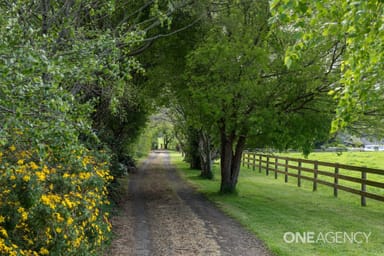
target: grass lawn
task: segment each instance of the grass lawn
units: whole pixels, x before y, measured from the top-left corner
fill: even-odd
[[[371,168],[384,169],[384,152],[343,152],[339,155],[334,152],[313,152],[308,157],[309,160],[317,160],[327,162],[347,164],[348,165],[362,166]],[[284,154],[279,154],[277,155],[287,156],[295,158],[304,158],[301,153],[286,153]]]
[[[308,160],[317,160],[323,162],[337,163],[356,166],[361,166],[378,169],[384,169],[384,152],[344,152],[341,154],[337,154],[334,152],[322,152],[318,153],[312,153],[308,156]],[[339,174],[360,179],[362,174],[358,171],[348,170],[340,168],[339,170]],[[361,184],[356,182],[350,181],[340,178],[339,180],[339,184],[350,188],[361,189]],[[384,175],[372,173],[367,173],[366,176],[367,180],[372,181],[376,181],[384,183]],[[380,195],[384,195],[384,189],[367,185],[365,190],[368,192]],[[275,156],[279,156],[295,158],[304,158],[302,154],[298,153],[285,153],[281,154],[275,154]],[[321,180],[332,183],[334,182],[334,178],[323,174],[318,174],[318,179]],[[318,168],[321,171],[325,171],[332,174],[334,173],[334,167],[330,167],[319,165]],[[312,169],[314,168],[314,164],[306,163],[302,163],[302,167]],[[302,175],[311,178],[314,174],[302,171]],[[297,178],[290,177],[289,182],[293,184],[297,183]],[[273,168],[274,157],[272,158],[270,167]],[[280,165],[279,169],[284,172],[284,167]],[[297,165],[297,162],[290,162],[291,165]],[[292,170],[291,173],[297,174],[297,170]],[[313,184],[309,181],[302,181],[307,184]],[[280,163],[283,164],[285,163],[281,158]],[[256,168],[258,171],[258,164],[256,161]],[[250,161],[250,165],[252,165],[252,158]],[[328,188],[330,192],[332,188]],[[245,167],[248,166],[246,162]],[[263,160],[266,160],[264,156]],[[264,162],[262,166],[265,166]]]
[[[332,188],[319,186],[317,192],[312,192],[312,185],[304,183],[299,189],[293,181],[286,184],[282,175],[276,180],[271,176],[244,168],[240,173],[237,195],[228,195],[224,196],[217,193],[220,185],[219,165],[214,166],[215,179],[211,180],[205,180],[198,177],[199,171],[188,169],[188,164],[182,161],[182,157],[177,153],[171,153],[172,161],[182,175],[201,192],[214,202],[228,214],[239,220],[245,227],[255,233],[269,248],[276,255],[362,255],[384,255],[384,203],[367,199],[367,207],[361,207],[359,196],[340,191],[338,198],[334,198]],[[328,242],[308,243],[286,243],[283,238],[286,232],[313,232],[316,239],[321,234],[326,235],[327,232],[348,232],[348,234],[359,232],[371,233],[367,241],[360,244],[347,242],[339,243],[332,243],[332,236],[336,233],[329,233]],[[362,160],[363,163],[370,167],[380,168],[380,166],[373,166],[369,165],[371,161]],[[354,157],[353,161],[360,161]],[[332,162],[329,157],[327,161]]]

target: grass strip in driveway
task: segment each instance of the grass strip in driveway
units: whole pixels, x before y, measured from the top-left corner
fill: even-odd
[[[338,198],[333,198],[331,190],[320,187],[318,192],[312,192],[310,185],[299,188],[290,183],[285,184],[282,176],[277,180],[270,176],[249,170],[243,169],[240,173],[237,195],[224,195],[217,194],[220,184],[220,174],[218,165],[214,165],[214,173],[215,177],[212,181],[199,178],[199,171],[189,169],[187,163],[183,162],[180,154],[171,152],[172,162],[178,169],[182,175],[186,179],[228,214],[238,220],[248,229],[255,233],[269,248],[275,255],[343,255],[366,255],[377,256],[384,255],[384,203],[369,199],[367,207],[361,207],[359,197],[346,193],[340,193]],[[292,239],[298,238],[297,242]],[[352,241],[348,238],[353,237]]]

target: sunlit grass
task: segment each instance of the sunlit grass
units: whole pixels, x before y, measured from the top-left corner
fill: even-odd
[[[340,154],[333,152],[320,152],[316,153],[312,153],[308,156],[307,160],[315,160],[323,162],[336,163],[357,166],[379,169],[384,169],[384,152],[344,152]],[[361,184],[356,182],[348,181],[343,179],[339,179],[339,185],[357,189],[361,189]],[[361,178],[361,172],[348,170],[339,168],[339,174],[357,178]],[[384,183],[384,170],[383,175],[372,173],[367,173],[366,176],[367,180],[380,182]],[[367,185],[366,190],[367,192],[384,195],[384,189]],[[301,153],[285,153],[281,154],[274,154],[278,156],[294,158],[305,158]],[[335,178],[325,175],[319,174],[317,179],[333,183]],[[334,173],[334,167],[323,166],[319,165],[319,170]],[[302,167],[312,169],[314,168],[314,164],[302,163]],[[313,177],[314,174],[302,171],[302,176]],[[297,183],[297,178],[289,177],[289,183]],[[302,180],[302,183],[311,184],[313,183],[310,181]],[[280,165],[279,169],[284,172],[284,167]],[[297,170],[292,170],[291,173],[297,174]],[[259,171],[258,164],[256,161],[256,170]],[[294,162],[290,162],[290,165],[298,165]],[[328,190],[332,193],[332,188],[328,186]],[[279,160],[279,163],[284,164],[284,160]],[[244,167],[245,168],[249,167],[246,163]],[[270,164],[270,168],[273,168],[273,164]],[[263,168],[261,172],[265,172],[265,168]],[[253,169],[251,165],[248,169]],[[269,161],[274,161],[274,158]],[[319,185],[320,187],[325,185]]]
[[[333,197],[332,187],[319,186],[317,193],[312,191],[312,185],[304,181],[302,187],[298,188],[294,179],[290,177],[290,182],[286,184],[281,174],[276,181],[273,177],[273,173],[266,177],[265,172],[242,169],[239,179],[237,194],[224,196],[218,194],[220,183],[219,165],[214,166],[215,179],[211,180],[200,180],[198,171],[189,169],[187,164],[183,162],[181,156],[176,153],[172,153],[172,159],[182,175],[201,192],[214,202],[228,214],[239,220],[245,227],[253,232],[264,241],[270,250],[277,255],[383,255],[384,249],[384,203],[367,199],[368,207],[361,207],[359,196],[340,191],[338,199]],[[355,243],[285,243],[283,237],[285,232],[316,232],[314,234],[330,232],[371,232],[368,243],[359,244]]]
[[[384,169],[384,151],[382,152],[343,152],[339,153],[331,152],[317,152],[311,153],[308,157],[309,160],[316,160],[335,163],[340,163],[349,165],[362,166],[371,168]],[[304,158],[301,153],[286,153],[284,154],[277,154],[280,155],[287,156],[297,158]]]

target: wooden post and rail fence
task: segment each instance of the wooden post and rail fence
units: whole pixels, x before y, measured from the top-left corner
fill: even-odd
[[[313,191],[317,190],[319,184],[332,187],[334,196],[337,197],[339,190],[345,191],[354,194],[360,195],[361,199],[361,205],[366,207],[366,198],[368,198],[384,202],[384,183],[376,180],[367,179],[368,175],[374,174],[375,177],[380,177],[378,180],[384,181],[384,170],[371,168],[319,161],[279,156],[269,155],[245,151],[242,157],[242,165],[260,171],[265,170],[266,175],[273,171],[275,179],[277,179],[279,173],[284,175],[284,180],[287,184],[289,176],[297,178],[297,186],[301,188],[302,180],[307,180],[311,182],[313,186]],[[340,185],[340,181],[345,181],[357,183],[359,188],[355,186]],[[383,193],[369,192],[367,190],[367,186],[380,189]],[[347,174],[341,174],[340,170],[356,173],[355,177]],[[328,180],[323,178],[328,176]]]

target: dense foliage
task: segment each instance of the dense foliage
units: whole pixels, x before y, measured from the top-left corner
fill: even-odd
[[[134,77],[144,71],[133,56],[134,49],[140,45],[146,33],[140,27],[127,25],[130,16],[126,13],[128,4],[135,1],[106,1],[102,0],[64,1],[37,0],[33,1],[0,1],[0,110],[0,217],[0,255],[94,255],[100,252],[100,248],[109,237],[110,227],[106,210],[108,203],[108,187],[114,176],[120,175],[125,169],[116,164],[129,154],[129,144],[133,143],[144,125],[148,114],[145,97],[134,83]],[[167,20],[167,15],[163,15],[157,0],[143,9],[137,9],[149,13],[150,21],[159,26]]]
[[[87,149],[78,138],[85,135],[93,143],[99,143],[91,128],[90,116],[92,112],[91,104],[79,102],[69,91],[69,86],[74,85],[74,81],[87,81],[87,73],[91,78],[93,53],[88,50],[89,45],[80,47],[81,41],[71,43],[70,48],[66,47],[67,43],[53,42],[60,39],[58,27],[63,31],[68,27],[52,26],[51,35],[45,25],[38,27],[33,18],[34,12],[38,5],[33,2],[27,3],[22,1],[0,5],[2,14],[0,21],[0,60],[1,85],[0,89],[1,123],[0,132],[1,136],[0,147],[1,156],[0,165],[0,252],[5,255],[94,255],[97,250],[107,239],[110,228],[105,207],[108,203],[107,192],[107,185],[111,180],[107,155],[99,150]]]
[[[339,68],[342,73],[334,89],[330,92],[338,103],[336,114],[333,124],[333,131],[357,124],[359,129],[370,133],[376,128],[382,126],[383,118],[383,111],[382,104],[378,104],[383,100],[384,40],[384,2],[380,0],[358,1],[350,1],[346,0],[336,1],[325,0],[321,1],[295,0],[273,0],[271,6],[274,15],[271,20],[277,26],[289,27],[298,31],[297,39],[287,47],[285,62],[288,66],[304,56],[303,48],[314,47],[327,41],[333,41],[346,46],[339,64]]]
[[[48,147],[43,149],[27,148],[21,143],[11,145],[7,148],[2,147],[0,183],[1,187],[0,200],[0,252],[4,255],[94,255],[108,238],[108,234],[111,228],[105,206],[108,205],[106,184],[113,178],[109,174],[107,162],[102,162],[100,156],[93,153],[84,148],[67,147],[58,152]],[[23,136],[22,130],[15,130],[16,135]],[[44,157],[40,154],[44,149]]]
[[[241,1],[228,4],[225,9],[212,9],[211,28],[205,36],[188,55],[186,72],[187,76],[187,98],[183,101],[192,103],[189,118],[212,133],[220,142],[222,192],[231,191],[235,189],[239,172],[241,155],[246,146],[259,148],[272,147],[278,149],[296,148],[308,153],[316,142],[326,140],[329,132],[333,106],[331,98],[327,94],[337,74],[334,67],[342,50],[332,43],[325,43],[315,48],[307,48],[303,57],[288,69],[284,66],[285,52],[288,45],[297,36],[297,32],[278,27],[269,27],[269,8],[268,1]]]

